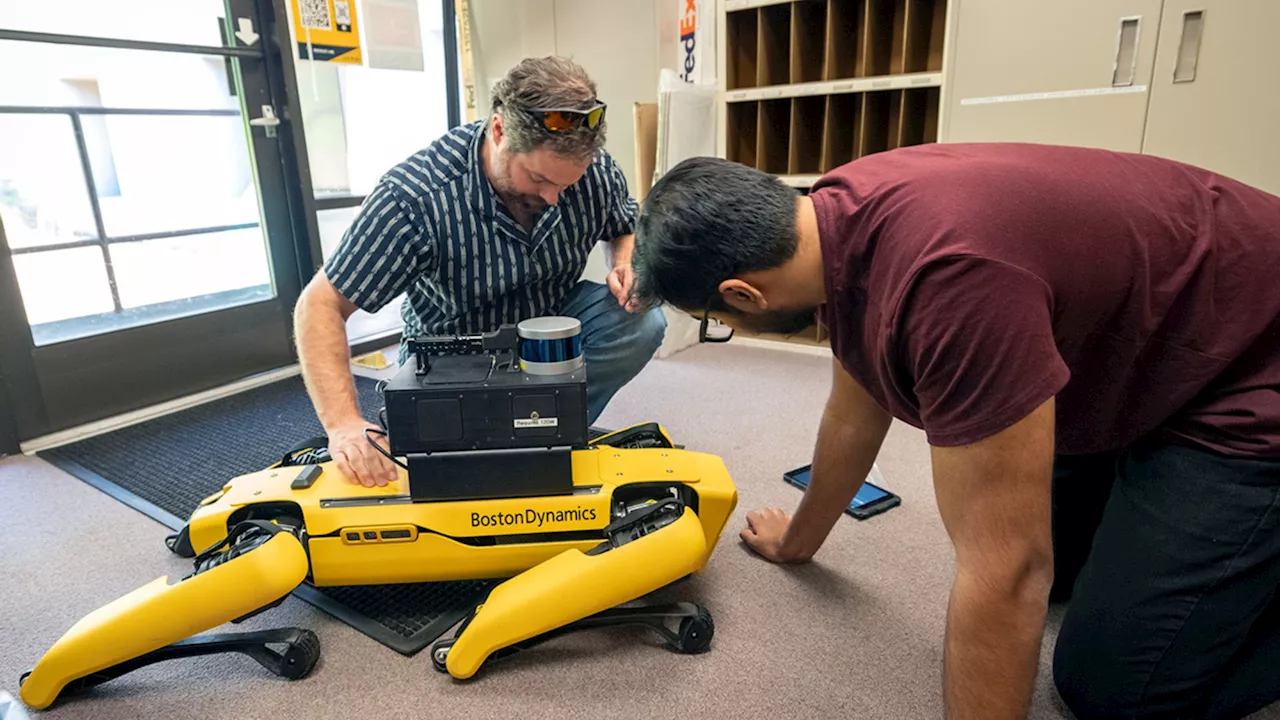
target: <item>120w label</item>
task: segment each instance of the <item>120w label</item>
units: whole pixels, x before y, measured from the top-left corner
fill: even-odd
[[[514,419],[514,428],[541,428],[558,427],[558,418],[520,418]]]

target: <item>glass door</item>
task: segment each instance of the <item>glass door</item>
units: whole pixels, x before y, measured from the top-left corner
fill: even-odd
[[[290,62],[277,48],[290,46],[282,8],[271,0],[45,0],[0,4],[0,64],[17,71],[0,74],[0,362],[20,439],[27,439],[185,395],[292,363],[291,311],[310,260],[306,217],[285,95]]]

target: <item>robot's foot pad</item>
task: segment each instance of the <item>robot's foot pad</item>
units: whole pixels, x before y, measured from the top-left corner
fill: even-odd
[[[660,635],[670,651],[686,654],[701,654],[709,649],[714,633],[714,624],[710,612],[704,607],[691,603],[677,603],[667,605],[612,608],[495,651],[488,659],[493,660],[512,655],[568,633],[589,629],[637,625],[651,628]],[[465,621],[450,639],[439,641],[432,646],[431,657],[435,670],[446,674],[448,654],[457,637],[467,628]]]
[[[62,693],[68,695],[78,693],[149,665],[164,661],[198,656],[236,652],[249,656],[273,674],[289,680],[303,679],[313,670],[320,656],[320,642],[315,633],[310,630],[295,628],[283,628],[258,632],[213,634],[185,639],[77,679],[67,684]],[[31,673],[27,672],[20,677],[19,685],[23,683]]]

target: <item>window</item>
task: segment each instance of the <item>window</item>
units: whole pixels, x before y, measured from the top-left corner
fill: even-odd
[[[217,56],[15,40],[0,41],[0,65],[23,70],[0,74],[0,208],[33,339],[42,345],[274,297],[265,233],[261,225],[258,182],[249,150],[250,138],[234,88],[233,60]],[[0,3],[0,27],[21,31],[75,34],[130,40],[222,46],[219,27],[224,9],[221,0],[128,0],[124,6],[88,0],[45,0],[41,2]],[[182,274],[199,267],[194,277]]]
[[[418,17],[423,56],[423,71],[392,70],[297,59],[295,63],[312,180],[317,199],[350,198],[353,204],[368,194],[387,170],[433,142],[450,129],[449,92],[447,80],[446,45],[442,0],[418,0]],[[353,343],[400,329],[400,297],[374,316],[359,310],[348,323],[348,336]],[[318,213],[323,259],[328,260],[358,212],[358,206],[328,208]]]

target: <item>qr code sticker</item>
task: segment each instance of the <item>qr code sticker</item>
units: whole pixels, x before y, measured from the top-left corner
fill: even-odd
[[[301,23],[304,28],[324,30],[329,31],[333,29],[330,16],[328,0],[299,0]]]
[[[351,23],[349,2],[346,0],[334,0],[334,14],[336,23],[340,29],[348,29]]]

